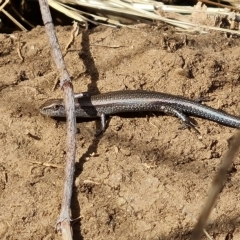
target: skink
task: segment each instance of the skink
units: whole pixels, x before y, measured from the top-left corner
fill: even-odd
[[[207,119],[224,125],[236,128],[240,128],[240,118],[219,110],[212,108],[190,99],[165,93],[140,90],[127,90],[125,91],[119,91],[111,92],[90,96],[86,96],[75,98],[75,107],[76,117],[87,118],[95,118],[100,117],[101,119],[102,127],[101,132],[106,129],[106,115],[112,115],[124,112],[163,112],[177,117],[188,127],[196,127],[192,120],[188,118],[185,114]],[[40,108],[40,112],[51,117],[66,117],[66,114],[63,99],[50,99],[43,104]]]

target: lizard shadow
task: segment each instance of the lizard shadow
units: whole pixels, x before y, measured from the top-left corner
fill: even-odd
[[[125,112],[121,113],[118,113],[113,115],[107,116],[106,121],[106,130],[108,127],[112,117],[114,116],[118,116],[124,119],[146,118],[148,119],[152,117],[153,116],[157,117],[162,116],[169,116],[171,115],[167,115],[161,112]],[[96,130],[95,128],[96,134],[100,129],[101,131],[101,123],[100,118],[77,118],[76,121],[78,123],[82,123],[95,121],[96,125]],[[64,122],[66,121],[65,118],[55,117],[52,118],[59,122]],[[188,116],[187,116],[190,120],[195,126],[198,126],[198,122],[194,119]],[[186,127],[180,120],[179,122],[179,128],[181,129],[185,129]],[[101,134],[97,136],[101,138],[102,134]]]
[[[89,75],[92,82],[88,84],[88,90],[89,92],[93,92],[96,94],[100,93],[100,92],[97,87],[97,82],[99,79],[99,73],[94,61],[90,48],[90,43],[89,34],[91,34],[91,30],[84,30],[82,33],[82,39],[81,43],[82,47],[82,51],[79,53],[79,57],[85,66],[86,70],[85,73]],[[79,160],[75,165],[76,168],[74,178],[75,179],[81,174],[86,157],[87,156],[92,152],[96,151],[96,149],[99,143],[100,139],[101,138],[95,138],[92,143],[88,149]],[[73,186],[72,205],[72,215],[73,219],[79,217],[81,211],[79,202],[77,197],[78,193],[76,186]],[[83,237],[81,233],[81,220],[74,223],[74,231],[73,238],[76,239],[83,239]],[[99,122],[96,122],[96,128],[99,128]]]
[[[90,31],[84,30],[82,33],[82,42],[81,40],[82,49],[79,55],[80,60],[82,61],[85,66],[86,69],[85,74],[89,75],[91,80],[92,81],[88,84],[87,88],[89,92],[93,92],[96,94],[100,93],[100,92],[97,87],[97,82],[99,79],[99,73],[94,61],[90,48],[90,44],[89,33],[91,33]]]

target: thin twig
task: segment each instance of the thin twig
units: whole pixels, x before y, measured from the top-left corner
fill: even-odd
[[[21,52],[21,41],[20,40],[21,36],[19,35],[18,34],[17,45],[17,52],[20,59],[21,59],[21,64],[24,60],[24,59]]]
[[[74,43],[75,39],[79,33],[79,27],[78,22],[74,21],[73,24],[73,28],[71,32],[71,37],[64,50],[64,57],[67,53],[67,51],[73,43]]]
[[[200,239],[209,216],[212,208],[223,186],[224,182],[225,181],[227,172],[240,146],[240,132],[238,132],[234,137],[234,138],[229,149],[226,153],[224,157],[221,165],[214,179],[210,190],[208,196],[207,200],[204,206],[197,223],[193,231],[192,238],[190,239],[194,240],[198,240]]]
[[[36,27],[32,24],[22,16],[19,12],[20,11],[17,11],[11,4],[11,7],[15,14],[18,15],[18,16],[21,20],[27,24],[32,28]]]
[[[31,163],[43,166],[47,167],[58,168],[63,168],[63,167],[58,165],[44,162],[34,161],[28,161]]]
[[[66,110],[67,120],[67,143],[65,175],[62,204],[59,218],[58,218],[56,227],[58,232],[62,234],[62,238],[68,240],[72,239],[72,232],[70,224],[71,219],[70,216],[70,209],[72,193],[73,179],[75,168],[76,139],[76,122],[74,101],[74,97],[73,88],[70,77],[67,71],[56,35],[51,16],[47,0],[39,0],[40,7],[43,21],[49,40],[52,52],[52,55],[59,73],[60,79],[60,86],[64,93],[64,101]]]
[[[52,91],[55,91],[56,90],[59,83],[59,76],[60,75],[56,76],[54,82],[54,86],[52,87]]]

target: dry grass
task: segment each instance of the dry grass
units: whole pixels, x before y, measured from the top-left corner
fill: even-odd
[[[179,30],[195,33],[206,33],[212,30],[225,32],[239,35],[238,23],[240,18],[240,14],[232,11],[231,7],[227,8],[220,7],[216,8],[210,7],[200,3],[193,7],[189,6],[166,5],[161,2],[148,0],[125,1],[117,0],[96,1],[68,0],[48,0],[50,6],[60,12],[75,20],[76,20],[85,25],[89,22],[96,24],[96,25],[101,24],[107,25],[113,27],[132,27],[139,22],[148,23],[154,21],[160,21],[174,26]],[[205,16],[205,19],[201,22],[194,21],[201,16]],[[222,26],[222,20],[229,22],[228,26]],[[230,2],[236,6],[238,6],[238,2],[233,0],[228,2]],[[207,21],[207,19],[214,19],[214,21]]]

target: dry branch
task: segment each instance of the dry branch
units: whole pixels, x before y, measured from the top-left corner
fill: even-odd
[[[52,52],[52,56],[54,60],[59,73],[60,79],[60,85],[64,93],[64,99],[67,117],[67,147],[65,175],[65,178],[61,211],[59,218],[57,221],[57,231],[62,234],[62,238],[68,240],[72,239],[72,233],[70,223],[71,220],[70,215],[70,209],[72,193],[73,179],[75,168],[76,139],[76,120],[75,113],[74,98],[73,87],[68,73],[66,67],[58,41],[56,35],[48,5],[47,0],[39,0],[40,7],[43,21],[49,40]]]

